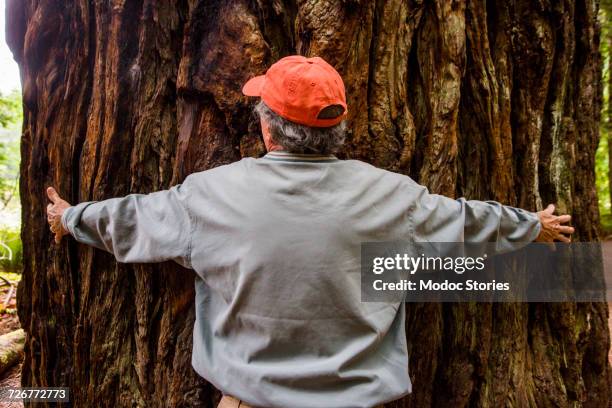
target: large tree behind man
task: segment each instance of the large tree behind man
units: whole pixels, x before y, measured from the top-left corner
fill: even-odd
[[[597,145],[601,92],[597,0],[534,1],[530,0],[336,1],[288,1],[11,0],[7,1],[7,38],[22,72],[24,113],[20,191],[23,203],[24,276],[19,289],[19,316],[28,336],[22,383],[31,386],[70,386],[73,406],[211,406],[218,393],[195,374],[190,365],[193,309],[193,274],[173,264],[131,265],[117,263],[111,255],[76,243],[56,246],[45,223],[46,185],[54,185],[68,201],[79,202],[160,190],[182,181],[188,174],[263,153],[258,126],[239,86],[282,56],[296,53],[322,56],[340,71],[346,84],[349,107],[349,142],[341,157],[362,159],[381,167],[409,175],[438,194],[495,200],[532,210],[541,209],[542,203],[556,202],[561,212],[572,214],[579,241],[597,241],[598,212],[594,180],[594,153]],[[420,407],[441,406],[606,406],[610,403],[606,304],[417,304],[408,306],[408,339],[414,394],[391,406]]]

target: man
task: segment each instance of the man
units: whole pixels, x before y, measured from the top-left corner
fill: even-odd
[[[402,397],[411,391],[405,335],[405,310],[403,304],[360,302],[360,243],[369,241],[496,242],[500,251],[510,251],[534,240],[568,242],[570,215],[553,216],[553,205],[537,214],[491,202],[456,200],[432,194],[408,177],[352,160],[338,160],[333,154],[343,143],[347,109],[344,86],[340,75],[322,59],[289,56],[272,65],[265,75],[252,78],[243,86],[244,95],[261,97],[255,109],[259,116],[267,154],[261,159],[246,158],[236,163],[189,175],[181,185],[149,194],[139,194],[70,206],[49,186],[48,220],[57,242],[69,232],[78,241],[113,253],[119,262],[157,262],[172,260],[196,272],[196,319],[194,328],[192,363],[195,370],[225,394],[220,406],[299,407],[370,407]]]

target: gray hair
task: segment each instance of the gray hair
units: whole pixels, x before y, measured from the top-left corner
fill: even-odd
[[[281,146],[288,152],[301,154],[308,153],[313,153],[326,155],[335,153],[341,148],[344,143],[345,138],[346,124],[344,120],[338,124],[330,127],[310,127],[292,122],[280,116],[274,112],[261,100],[254,108],[254,112],[267,123],[272,138],[275,143]]]

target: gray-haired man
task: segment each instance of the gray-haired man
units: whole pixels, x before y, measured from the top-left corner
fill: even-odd
[[[263,75],[252,79],[242,88],[245,95],[262,97],[255,109],[260,118],[263,137],[268,153],[261,159],[247,158],[229,165],[189,175],[181,185],[146,195],[139,194],[71,206],[49,187],[48,220],[58,242],[69,233],[81,242],[113,253],[119,262],[159,262],[171,259],[196,272],[196,319],[194,328],[192,363],[195,370],[225,394],[220,407],[301,407],[370,407],[399,398],[411,391],[405,333],[405,310],[402,304],[360,303],[360,242],[411,239],[418,242],[496,242],[502,251],[512,250],[534,240],[568,242],[573,227],[562,225],[570,221],[569,215],[553,216],[553,205],[537,214],[491,202],[456,200],[433,194],[407,176],[385,171],[357,160],[339,160],[332,154],[343,144],[346,113],[345,89],[339,74],[322,59],[291,56],[278,61]]]

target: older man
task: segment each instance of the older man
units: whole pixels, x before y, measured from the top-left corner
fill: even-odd
[[[355,160],[339,160],[332,154],[343,144],[347,109],[343,82],[339,74],[321,58],[289,56],[272,65],[265,75],[252,78],[243,86],[244,95],[261,97],[255,109],[259,116],[267,154],[261,159],[246,158],[231,164],[189,175],[182,184],[150,194],[134,194],[102,201],[90,201],[71,206],[49,186],[48,220],[58,243],[68,232],[78,241],[113,253],[119,262],[157,262],[172,260],[196,272],[196,319],[193,334],[192,364],[195,370],[225,394],[220,406],[297,407],[370,407],[402,397],[411,391],[405,335],[404,305],[360,303],[360,242],[404,240],[443,242],[496,242],[502,251],[512,250],[534,240],[567,242],[574,228],[564,225],[571,217],[553,215],[554,207],[534,213],[492,202],[456,200],[433,194],[407,176],[389,172]]]

